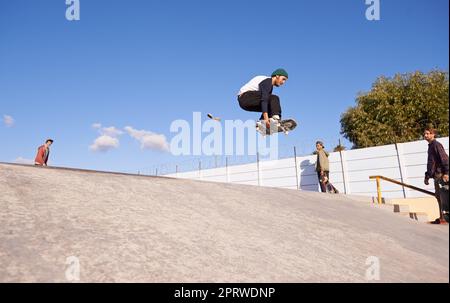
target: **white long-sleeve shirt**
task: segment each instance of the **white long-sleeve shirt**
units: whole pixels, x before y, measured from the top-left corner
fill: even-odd
[[[270,77],[264,76],[257,76],[252,79],[240,89],[238,95],[240,95],[248,91],[259,91],[260,89],[260,85],[264,80],[271,79]]]

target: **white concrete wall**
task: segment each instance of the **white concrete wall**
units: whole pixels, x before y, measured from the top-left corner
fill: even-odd
[[[429,190],[434,191],[433,183],[428,186],[423,185],[424,173],[426,169],[428,143],[422,140],[413,142],[398,144],[398,156],[395,145],[390,145],[346,151],[342,152],[342,163],[340,153],[331,153],[329,158],[330,162],[330,179],[334,186],[344,193],[344,174],[346,183],[346,193],[370,196],[376,196],[376,182],[369,179],[369,176],[380,175],[400,181],[403,174],[403,182],[412,185]],[[166,175],[174,177],[219,182],[226,182],[284,188],[297,189],[297,175],[298,177],[298,186],[301,190],[312,191],[318,191],[318,183],[315,168],[316,156],[297,157],[297,170],[294,157],[273,161],[267,161],[261,162],[259,172],[257,163],[225,167],[200,171],[196,171]],[[387,198],[402,198],[404,195],[402,187],[382,180],[382,188],[383,196]],[[406,197],[421,197],[427,195],[405,188]],[[438,139],[444,146],[448,155],[449,149],[449,137]]]

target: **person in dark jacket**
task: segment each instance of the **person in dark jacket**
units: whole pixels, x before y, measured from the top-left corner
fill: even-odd
[[[428,153],[427,170],[425,173],[425,177],[424,181],[425,185],[429,185],[429,179],[434,179],[435,193],[439,205],[440,217],[434,222],[438,223],[443,217],[442,210],[442,202],[440,198],[440,182],[448,183],[449,179],[449,159],[442,144],[436,140],[437,131],[432,128],[427,128],[424,132],[424,136],[425,140],[429,143],[428,148]]]
[[[50,151],[50,147],[53,143],[54,142],[52,139],[48,139],[45,143],[45,144],[39,147],[38,150],[35,160],[35,165],[40,166],[47,166],[48,158],[49,160]]]

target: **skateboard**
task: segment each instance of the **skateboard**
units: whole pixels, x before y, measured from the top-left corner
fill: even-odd
[[[267,135],[271,135],[275,133],[283,132],[286,135],[297,127],[297,122],[293,119],[285,119],[280,121],[272,120],[271,123],[271,128],[269,129],[268,130],[264,122],[265,121],[257,121],[256,126],[257,131],[261,133],[263,136]]]
[[[449,222],[449,183],[444,183],[442,180],[440,183],[440,187],[439,191],[441,203],[442,205],[443,217],[448,224]]]
[[[293,119],[286,119],[279,121],[275,120],[271,120],[271,129],[266,129],[266,126],[263,120],[262,122],[261,120],[256,122],[256,127],[257,131],[263,135],[263,136],[272,134],[282,132],[287,135],[290,131],[294,130],[297,126],[297,122]],[[215,116],[208,112],[207,116],[209,119],[214,120],[220,122],[221,118]]]
[[[213,116],[212,114],[208,113],[207,116],[209,119],[214,120],[220,122],[221,120],[221,118]]]
[[[334,187],[326,176],[323,176],[320,180],[320,182],[325,184],[326,190],[327,193],[338,194],[340,194],[339,193],[338,189]]]

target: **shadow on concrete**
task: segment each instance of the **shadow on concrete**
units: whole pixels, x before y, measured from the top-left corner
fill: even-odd
[[[300,163],[300,184],[299,188],[302,190],[309,191],[319,192],[318,180],[317,179],[317,174],[315,170],[315,163],[314,163],[309,160],[305,160]]]

